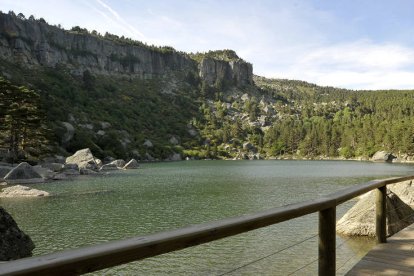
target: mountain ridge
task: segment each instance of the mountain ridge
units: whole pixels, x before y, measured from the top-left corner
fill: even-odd
[[[400,153],[402,159],[412,158],[414,151],[412,110],[409,105],[414,104],[414,90],[390,91],[358,91],[320,86],[302,81],[271,79],[253,75],[253,66],[239,57],[233,50],[210,51],[205,53],[185,53],[177,51],[170,47],[157,47],[110,34],[101,35],[76,26],[69,31],[48,25],[44,19],[25,18],[21,15],[0,13],[0,71],[4,77],[19,85],[24,85],[38,91],[48,124],[53,133],[50,140],[54,143],[55,154],[67,155],[83,147],[90,147],[98,157],[132,157],[144,160],[168,160],[187,157],[192,158],[229,158],[244,159],[284,157],[297,158],[368,158],[380,149]]]

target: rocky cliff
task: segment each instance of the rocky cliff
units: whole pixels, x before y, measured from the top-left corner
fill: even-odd
[[[252,65],[249,63],[247,63],[240,59],[236,60],[226,61],[207,57],[202,59],[199,65],[199,73],[201,78],[210,86],[215,85],[221,82],[223,83],[241,85],[253,85],[253,80]]]
[[[0,13],[0,58],[13,62],[17,62],[29,67],[40,66],[54,67],[62,65],[70,69],[72,73],[79,75],[87,70],[95,74],[108,75],[127,75],[144,79],[151,78],[166,74],[172,71],[178,71],[199,70],[198,75],[209,84],[213,86],[217,81],[241,85],[252,84],[252,65],[240,59],[229,61],[207,58],[202,60],[200,64],[187,54],[176,51],[169,47],[158,47],[148,46],[139,42],[110,35],[101,36],[95,32],[90,33],[86,30],[78,27],[68,31],[48,24],[43,20],[37,20],[32,17],[27,19],[11,14]]]

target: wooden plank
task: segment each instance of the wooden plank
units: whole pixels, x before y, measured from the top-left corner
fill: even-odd
[[[346,274],[347,276],[360,275],[414,275],[414,224],[412,224],[389,239],[388,243],[384,244],[379,244],[373,249],[358,263]]]

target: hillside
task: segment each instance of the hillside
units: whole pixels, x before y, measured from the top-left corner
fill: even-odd
[[[414,128],[413,114],[414,91],[354,91],[319,86],[300,81],[269,79],[253,75],[253,66],[239,57],[234,51],[228,50],[189,54],[177,51],[170,47],[156,47],[107,33],[103,35],[77,27],[67,30],[47,24],[45,20],[20,15],[0,13],[0,71],[2,76],[14,84],[28,87],[40,95],[40,107],[45,113],[44,125],[50,129],[49,137],[51,153],[65,155],[89,146],[97,157],[134,157],[142,160],[165,159],[177,159],[185,157],[204,158],[266,158],[279,156],[318,157],[370,157],[375,151],[383,149],[391,151],[403,158],[409,158],[414,152],[413,138]],[[38,158],[45,153],[29,148],[22,148],[24,155]],[[8,148],[7,135],[3,136],[1,148]]]

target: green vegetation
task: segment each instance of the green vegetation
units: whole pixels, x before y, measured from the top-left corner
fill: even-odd
[[[128,77],[110,77],[95,75],[85,70],[81,76],[74,75],[62,66],[51,68],[44,67],[33,70],[2,60],[1,69],[6,70],[13,76],[12,81],[19,85],[26,85],[36,88],[40,96],[40,104],[46,113],[46,123],[53,132],[49,138],[60,147],[54,149],[62,154],[71,153],[81,148],[90,147],[97,157],[111,156],[123,158],[131,157],[144,158],[146,153],[158,158],[165,159],[175,152],[182,153],[183,147],[190,148],[195,143],[194,138],[188,134],[187,124],[193,117],[197,116],[196,90],[184,81],[180,81],[181,85],[168,91],[171,79],[185,79],[189,76],[185,72],[176,74],[170,78],[156,78],[147,80],[135,79]],[[69,142],[64,142],[66,129],[61,122],[68,122],[74,126],[76,130],[73,138]],[[172,145],[168,140],[173,136],[180,137],[181,146]],[[142,144],[147,138],[153,143],[153,147],[148,148]]]
[[[107,33],[103,36],[98,33],[77,26],[66,32],[86,42],[85,35],[123,45],[144,47],[148,52],[148,58],[135,56],[133,50],[109,55],[109,61],[117,62],[130,74],[110,73],[103,75],[94,73],[97,53],[62,44],[54,38],[58,27],[50,27],[45,35],[51,48],[68,53],[69,58],[87,57],[82,66],[89,69],[79,70],[77,60],[69,60],[68,64],[59,63],[53,67],[40,66],[28,68],[24,64],[0,60],[0,70],[13,84],[1,78],[2,83],[0,119],[2,123],[0,147],[7,148],[16,159],[20,151],[27,151],[31,143],[45,144],[43,132],[35,133],[36,125],[46,126],[53,131],[47,136],[54,146],[54,152],[67,155],[81,148],[89,147],[99,159],[107,156],[126,158],[131,157],[146,159],[165,159],[176,153],[195,158],[248,158],[269,157],[341,158],[369,157],[379,150],[391,151],[401,157],[414,156],[414,91],[355,91],[319,86],[302,81],[285,80],[254,77],[255,85],[238,85],[238,79],[230,74],[223,75],[216,72],[202,72],[210,76],[201,76],[196,64],[204,58],[216,59],[224,63],[233,61],[244,62],[233,50],[212,51],[187,55],[197,62],[189,62],[189,66],[178,66],[169,54],[181,55],[172,48],[149,46],[141,42]],[[158,75],[150,75],[144,69],[141,76],[133,75],[137,66],[167,66],[158,71]],[[48,24],[43,20],[11,14],[11,16],[28,24]],[[33,42],[14,33],[0,34],[11,43],[18,37],[31,48]],[[153,51],[158,52],[157,61],[164,59],[168,65],[162,63],[149,65]],[[72,137],[70,131],[72,125],[75,130]]]
[[[46,112],[47,123],[54,133],[50,139],[69,153],[85,147],[90,147],[98,157],[112,156],[126,158],[131,156],[145,158],[146,154],[163,159],[175,152],[195,158],[240,158],[242,152],[258,154],[262,157],[292,156],[312,158],[342,157],[346,158],[369,157],[379,150],[386,150],[403,155],[414,155],[414,149],[414,91],[354,91],[318,86],[299,81],[273,80],[255,77],[256,85],[236,90],[224,87],[207,88],[198,78],[196,72],[177,72],[172,75],[145,80],[117,77],[103,77],[86,71],[80,76],[75,76],[63,67],[30,70],[3,61],[4,66],[14,77],[12,82],[22,85],[29,85],[39,91],[41,104]],[[63,142],[66,130],[60,122],[68,122],[75,126],[75,136],[68,142]],[[168,140],[173,136],[180,138],[180,145],[172,145]],[[189,124],[199,135],[189,135]],[[148,147],[144,145],[146,139],[150,139],[154,146]],[[101,127],[107,122],[111,127]],[[251,148],[243,147],[250,142]],[[180,84],[171,87],[171,83]]]
[[[236,53],[234,50],[224,49],[226,50],[221,50],[209,51],[205,53],[198,53],[200,52],[190,54],[190,57],[200,63],[203,58],[208,58],[226,61],[228,62],[231,61],[235,61],[242,60]]]
[[[45,126],[45,117],[40,107],[40,102],[39,95],[35,92],[23,86],[17,86],[13,85],[8,81],[0,77],[0,144],[8,153],[8,161],[13,163],[22,160],[30,160],[31,156],[38,157],[43,153],[47,152],[46,146],[48,145],[47,137],[47,129]]]

